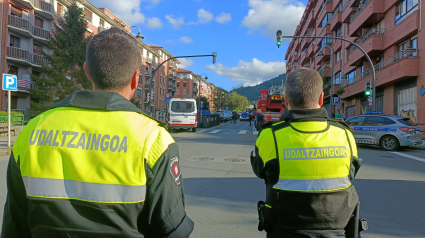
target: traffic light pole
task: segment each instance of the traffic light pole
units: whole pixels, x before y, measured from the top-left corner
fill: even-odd
[[[327,38],[328,39],[341,40],[349,43],[353,45],[359,49],[364,54],[368,61],[372,70],[372,110],[375,111],[376,109],[376,103],[375,105],[376,97],[376,74],[374,66],[369,56],[368,55],[360,46],[353,42],[349,40],[339,37],[328,37],[322,36],[324,37],[316,36],[282,36],[282,31],[278,30],[277,34],[278,40],[278,46],[280,45],[279,42],[279,38],[308,38],[319,39],[323,39]],[[279,36],[279,31],[280,31],[280,35]]]

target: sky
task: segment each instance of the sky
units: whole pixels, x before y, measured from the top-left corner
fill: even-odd
[[[106,7],[130,26],[138,26],[141,30],[146,44],[162,46],[174,56],[207,55],[217,52],[217,64],[212,64],[212,57],[180,59],[179,68],[190,70],[199,75],[208,76],[208,81],[228,90],[240,86],[251,86],[278,76],[286,71],[285,56],[290,40],[285,39],[279,49],[276,45],[276,31],[280,29],[284,35],[293,35],[303,13],[308,0],[118,0],[88,0],[97,7]],[[137,28],[133,28],[131,33],[138,34]]]

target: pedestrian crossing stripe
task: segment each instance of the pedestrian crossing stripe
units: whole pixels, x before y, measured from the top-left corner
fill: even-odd
[[[221,131],[222,130],[214,130],[208,133],[212,134],[215,134]]]
[[[237,134],[246,134],[247,132],[247,130],[242,130]]]
[[[379,142],[364,140],[356,140],[356,143],[360,143],[371,144],[379,144]]]
[[[258,135],[259,131],[253,131],[253,135]]]

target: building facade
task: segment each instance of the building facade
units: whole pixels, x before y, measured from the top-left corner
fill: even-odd
[[[61,17],[63,17],[67,7],[73,2],[65,0],[0,0],[2,8],[1,37],[2,41],[0,50],[1,60],[0,74],[7,73],[18,75],[18,92],[12,92],[11,99],[11,109],[24,111],[31,107],[30,94],[28,90],[31,88],[31,74],[39,75],[42,62],[47,63],[41,53],[44,52],[48,54],[52,53],[47,47],[47,39],[51,35],[57,21]],[[88,24],[87,35],[96,34],[103,30],[114,26],[130,31],[130,27],[124,23],[114,15],[107,8],[97,8],[87,1],[76,2],[84,10],[86,14],[85,18]],[[3,111],[7,106],[7,92],[1,90],[0,101],[0,105],[3,105]]]
[[[420,0],[329,0],[312,0],[308,2],[303,16],[295,32],[295,36],[333,36],[340,37],[353,41],[365,50],[371,59],[376,71],[376,110],[386,114],[407,116],[419,124],[425,124],[425,67],[419,67],[425,64],[425,58],[419,57],[420,49],[425,49],[425,31],[421,29],[425,19],[425,14],[421,14],[421,4]],[[366,82],[372,82],[371,68],[364,54],[352,44],[340,40],[318,39],[293,39],[290,44],[285,56],[287,63],[287,74],[302,66],[317,69],[329,84],[325,87],[326,102],[325,106],[329,112],[335,113],[340,112],[346,113],[347,118],[364,113],[370,109],[369,98],[364,94]],[[342,100],[342,104],[332,109],[329,98],[331,93],[340,96]],[[330,78],[333,74],[333,92],[330,92]],[[334,53],[331,63],[331,47]],[[330,72],[333,63],[334,72]]]

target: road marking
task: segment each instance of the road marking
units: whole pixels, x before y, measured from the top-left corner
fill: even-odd
[[[219,132],[220,131],[222,130],[214,130],[208,133],[213,134],[215,134]]]
[[[425,164],[425,159],[410,155],[398,152],[389,152],[403,157],[404,157],[415,160],[422,162],[424,162]]]
[[[208,130],[206,129],[200,129],[202,130],[198,130],[197,133],[202,133]]]
[[[258,135],[259,131],[253,131],[253,135]]]
[[[237,134],[246,134],[247,132],[247,130],[242,130]]]

